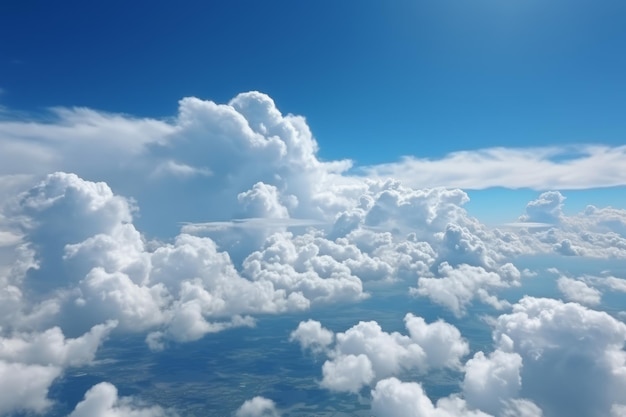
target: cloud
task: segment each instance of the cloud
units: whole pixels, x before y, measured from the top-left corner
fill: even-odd
[[[541,194],[538,199],[529,202],[526,208],[526,214],[520,217],[520,221],[534,223],[544,223],[551,224],[558,223],[561,219],[563,215],[562,209],[565,198],[559,191],[549,191]]]
[[[478,410],[469,410],[464,400],[457,397],[445,398],[441,399],[435,404],[430,400],[419,383],[411,382],[402,382],[396,378],[388,378],[378,382],[372,392],[372,411],[376,416],[397,417],[494,417]]]
[[[526,247],[535,253],[548,253],[553,252],[566,256],[579,256],[603,258],[626,258],[626,210],[611,208],[598,208],[594,206],[587,206],[582,212],[572,215],[564,215],[563,210],[565,198],[558,192],[554,191],[541,194],[538,199],[529,202],[525,214],[519,218],[523,222],[547,221],[552,227],[520,229],[517,234]]]
[[[565,277],[560,277],[557,282],[558,287],[568,301],[573,301],[590,306],[598,305],[601,301],[601,292],[594,288],[588,286],[585,282]]]
[[[478,299],[483,303],[499,310],[509,307],[509,303],[505,300],[500,300],[489,291],[520,286],[521,273],[511,264],[506,264],[496,271],[487,271],[482,267],[470,266],[466,264],[462,264],[455,268],[444,262],[439,268],[437,277],[420,277],[417,288],[411,288],[411,294],[427,297],[437,304],[447,307],[458,317],[465,315],[467,308],[474,299]]]
[[[112,320],[117,322],[116,333],[144,334],[149,347],[158,351],[173,342],[189,342],[232,327],[253,326],[262,315],[304,311],[316,306],[360,302],[391,282],[462,317],[476,301],[506,313],[494,319],[495,350],[477,353],[464,365],[461,361],[469,352],[468,344],[454,326],[440,321],[429,323],[411,314],[405,317],[406,334],[384,331],[376,321],[362,322],[343,332],[333,333],[314,321],[302,322],[290,337],[304,348],[325,355],[321,384],[332,390],[358,392],[375,385],[377,410],[386,405],[399,415],[487,415],[533,417],[576,411],[575,405],[591,413],[620,413],[624,403],[623,324],[577,304],[526,298],[512,305],[497,293],[522,284],[523,274],[511,263],[516,256],[541,254],[626,259],[626,209],[588,207],[575,215],[564,214],[565,197],[558,191],[547,191],[529,203],[515,227],[489,228],[465,211],[469,196],[462,190],[439,187],[454,185],[481,188],[493,186],[569,189],[624,184],[621,166],[626,147],[585,146],[573,148],[499,149],[454,153],[440,160],[408,159],[401,163],[349,171],[351,161],[320,161],[316,141],[303,117],[280,113],[270,96],[249,91],[224,104],[193,98],[181,99],[177,113],[165,121],[82,109],[55,109],[47,120],[0,120],[0,302],[0,375],[15,374],[16,387],[3,387],[8,394],[0,394],[0,413],[18,410],[44,412],[51,403],[47,390],[68,366],[91,361]],[[392,379],[410,374],[423,374],[436,367],[466,372],[461,392],[434,402],[427,398],[419,384]],[[576,281],[565,276],[558,282],[567,299],[599,306],[601,289],[623,290],[622,279],[582,277]],[[111,415],[152,412],[152,408],[121,398],[106,384],[87,393],[83,408]],[[538,389],[549,382],[576,398],[570,405],[557,395],[551,398]],[[250,400],[259,410],[270,400]]]
[[[104,324],[95,326],[87,333],[77,338],[67,339],[58,327],[51,328],[41,333],[17,333],[7,337],[0,337],[0,413],[9,415],[18,411],[28,412],[43,413],[52,405],[52,401],[48,398],[48,391],[53,382],[62,375],[66,367],[86,365],[92,362],[97,349],[115,326],[114,321]]]
[[[237,410],[235,416],[238,417],[278,417],[280,415],[276,409],[275,403],[271,400],[263,397],[258,396],[246,401],[245,401],[243,405]]]
[[[562,147],[517,148],[491,148],[451,153],[440,159],[433,159],[406,157],[399,162],[376,165],[363,168],[367,176],[378,178],[395,178],[412,187],[418,188],[429,187],[441,187],[471,189],[483,189],[493,187],[518,188],[528,188],[539,190],[562,189],[584,189],[626,185],[626,175],[621,167],[626,154],[626,146],[578,145]]]
[[[326,388],[338,391],[358,392],[362,387],[388,377],[400,375],[410,370],[416,370],[422,373],[433,368],[442,368],[461,369],[460,359],[469,353],[469,346],[455,327],[442,321],[426,323],[423,318],[407,313],[404,320],[409,335],[403,335],[397,332],[387,333],[375,321],[361,322],[346,331],[334,335],[335,345],[331,346],[332,340],[330,331],[322,328],[320,323],[312,321],[302,322],[292,334],[292,339],[299,341],[302,346],[326,347],[325,352],[329,359],[324,364],[322,368],[323,377],[321,385]]]
[[[235,266],[228,252],[221,251],[211,238],[180,234],[170,243],[153,243],[149,247],[132,222],[136,209],[129,200],[114,194],[107,184],[86,181],[73,174],[56,173],[50,175],[22,196],[13,210],[24,231],[24,240],[31,244],[38,258],[37,267],[22,271],[25,276],[15,282],[40,298],[51,300],[56,307],[55,315],[47,318],[77,332],[110,319],[118,320],[120,330],[135,332],[151,331],[149,339],[152,347],[163,346],[164,340],[189,341],[198,339],[206,334],[237,326],[254,325],[253,314],[270,314],[308,309],[311,304],[365,299],[361,280],[352,273],[347,258],[345,264],[324,253],[329,242],[315,240],[314,234],[295,238],[290,233],[277,233],[268,238],[261,250],[248,255],[239,271]],[[22,303],[20,286],[16,286],[11,296]],[[365,267],[354,265],[360,271],[365,271]]]
[[[626,292],[626,279],[616,278],[617,277],[608,276],[610,277],[600,278],[601,283],[606,286],[613,291]]]
[[[519,354],[496,350],[487,356],[482,352],[477,352],[472,359],[468,360],[465,366],[465,375],[462,385],[463,396],[471,406],[491,413],[495,415],[500,415],[510,399],[517,398],[521,385],[520,371],[522,366],[522,359]]]
[[[117,389],[115,386],[107,382],[103,382],[94,386],[87,391],[82,401],[77,404],[74,410],[68,417],[174,417],[177,415],[172,411],[166,410],[158,406],[148,406],[131,397],[119,397]]]
[[[589,309],[577,303],[565,303],[556,299],[525,297],[513,306],[513,313],[500,315],[495,322],[494,339],[504,351],[521,355],[523,366],[520,373],[522,382],[520,395],[533,400],[549,416],[556,415],[573,414],[597,417],[609,415],[613,407],[626,403],[626,353],[623,349],[626,341],[626,325],[606,313]]]
[[[16,363],[0,360],[0,413],[7,414],[19,411],[31,411],[37,413],[43,413],[52,403],[48,398],[48,391],[54,380],[62,374],[62,369],[58,367],[33,364]]]
[[[228,219],[246,205],[254,204],[243,217],[256,217],[265,213],[253,212],[269,202],[267,190],[273,190],[275,199],[292,217],[322,219],[330,207],[345,207],[345,194],[361,182],[341,175],[352,165],[349,161],[322,162],[316,156],[318,147],[303,117],[281,114],[271,98],[258,92],[241,93],[227,104],[220,104],[191,97],[181,99],[177,115],[166,120],[141,119],[119,114],[110,114],[88,109],[54,109],[46,120],[0,120],[0,135],[4,151],[0,159],[0,175],[28,175],[39,177],[55,171],[73,172],[84,178],[106,181],[113,188],[136,198],[141,205],[148,204],[153,208],[146,215],[148,220],[163,222],[165,218],[172,222]],[[193,205],[176,204],[192,194],[198,197]],[[195,193],[202,186],[202,196]]]
[[[334,341],[334,336],[333,332],[323,327],[320,322],[313,320],[308,320],[305,322],[300,322],[296,330],[292,331],[290,335],[290,341],[297,341],[303,349],[310,349],[315,352],[322,351]]]

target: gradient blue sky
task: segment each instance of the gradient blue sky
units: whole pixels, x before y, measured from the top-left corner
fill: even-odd
[[[0,6],[0,69],[1,104],[13,110],[37,111],[50,106],[85,106],[103,110],[158,117],[174,114],[178,99],[191,95],[224,103],[241,91],[258,90],[269,94],[283,111],[305,115],[318,141],[323,159],[351,158],[361,165],[392,161],[403,155],[438,157],[455,150],[502,146],[526,146],[567,143],[623,143],[626,132],[623,113],[626,108],[626,4],[622,1],[559,0],[399,1],[264,1],[201,2],[108,1],[104,2],[60,1],[3,2]]]

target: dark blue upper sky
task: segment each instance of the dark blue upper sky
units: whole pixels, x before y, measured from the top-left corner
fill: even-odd
[[[253,0],[176,2],[135,0],[83,1],[8,1],[0,3],[0,104],[12,110],[38,111],[50,106],[87,106],[103,110],[158,117],[174,115],[179,98],[190,95],[225,102],[241,91],[260,90],[271,95],[282,110],[306,116],[321,147],[321,156],[326,158],[349,157],[362,164],[396,160],[400,155],[439,156],[454,150],[499,146],[526,146],[584,142],[623,143],[626,133],[626,3],[622,0],[578,0],[372,1],[368,0],[262,1]]]

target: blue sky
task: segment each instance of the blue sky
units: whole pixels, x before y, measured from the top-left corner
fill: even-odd
[[[116,1],[12,2],[0,5],[0,177],[0,414],[12,417],[177,417],[197,415],[240,417],[554,417],[626,417],[626,87],[626,2],[613,0],[345,1],[131,1]]]
[[[175,111],[178,99],[191,95],[223,102],[243,91],[258,90],[270,95],[284,111],[305,115],[321,147],[322,158],[352,158],[362,165],[393,161],[403,154],[437,158],[455,150],[505,146],[539,146],[547,144],[595,143],[621,144],[626,133],[622,110],[626,107],[626,57],[622,52],[626,37],[626,5],[619,1],[493,1],[402,1],[387,3],[371,1],[263,2],[188,2],[183,6],[169,2],[103,2],[96,4],[75,1],[14,3],[2,5],[0,33],[5,40],[0,47],[0,84],[3,89],[2,103],[11,110],[36,111],[52,106],[81,106],[142,116],[167,117]]]

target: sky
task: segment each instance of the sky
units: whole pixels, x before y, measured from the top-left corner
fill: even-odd
[[[626,2],[613,0],[408,1],[337,1],[125,2],[3,2],[0,9],[0,137],[0,416],[44,415],[78,417],[231,415],[237,417],[289,416],[490,417],[626,416],[626,197],[626,54]]]

